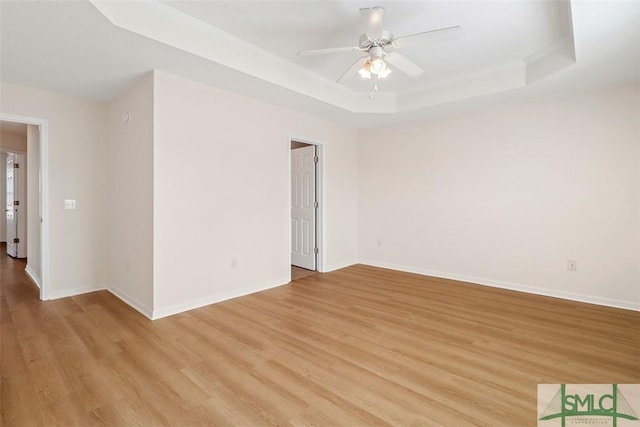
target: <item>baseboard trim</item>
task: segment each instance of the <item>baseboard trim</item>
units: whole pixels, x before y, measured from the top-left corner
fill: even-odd
[[[112,287],[108,287],[106,290],[122,301],[126,304],[140,313],[149,319],[153,319],[153,311],[143,304],[139,303],[136,299],[131,297],[127,295],[121,291]]]
[[[360,264],[376,267],[411,273],[466,282],[473,284],[517,291],[527,293],[557,298],[579,302],[604,306],[635,311],[640,311],[640,303],[635,303],[600,297],[554,290],[550,289],[534,287],[509,282],[505,282],[476,277],[436,271],[368,260],[360,260]]]
[[[38,288],[41,289],[41,281],[39,276],[33,272],[33,271],[29,265],[28,264],[25,268],[25,272]]]
[[[83,287],[71,288],[59,290],[53,290],[49,292],[48,300],[53,300],[63,298],[70,297],[87,293],[104,290],[107,288],[103,285],[96,285],[89,287]]]
[[[154,310],[151,319],[155,320],[184,312],[220,302],[252,294],[288,284],[290,282],[285,282],[286,278],[282,280],[276,281],[259,286],[226,292],[222,292],[206,296],[182,303],[177,304]]]
[[[337,270],[351,266],[360,263],[357,261],[349,261],[347,262],[339,263],[328,266],[326,266],[322,272],[325,273],[331,272]]]

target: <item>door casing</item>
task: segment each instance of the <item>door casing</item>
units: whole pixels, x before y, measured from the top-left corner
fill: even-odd
[[[49,123],[47,119],[21,115],[0,112],[0,121],[7,121],[20,123],[29,125],[35,125],[39,127],[40,175],[42,178],[38,191],[41,211],[40,256],[41,263],[40,292],[40,300],[48,300],[50,296],[49,284],[50,274],[50,209],[49,184],[50,180],[49,169]]]
[[[318,203],[318,207],[316,213],[316,245],[318,248],[318,253],[316,259],[316,271],[321,272],[325,272],[325,259],[326,255],[324,241],[325,241],[324,224],[325,211],[324,206],[325,194],[324,175],[325,177],[324,158],[324,154],[325,148],[322,142],[308,138],[291,135],[286,142],[286,155],[288,168],[287,179],[287,186],[288,202],[286,208],[287,230],[288,228],[287,243],[287,255],[288,263],[287,267],[288,275],[288,281],[291,280],[291,227],[290,221],[292,200],[291,187],[291,142],[298,142],[315,145],[318,158],[318,162],[316,165],[316,199]]]

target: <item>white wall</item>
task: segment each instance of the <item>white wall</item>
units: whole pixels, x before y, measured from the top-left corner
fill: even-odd
[[[105,287],[107,277],[107,244],[106,209],[107,173],[106,168],[107,148],[105,135],[107,110],[103,103],[7,83],[2,83],[0,87],[1,94],[0,113],[27,116],[49,120],[49,176],[42,178],[48,180],[50,192],[49,218],[50,242],[50,274],[48,286],[53,298]],[[77,199],[77,210],[63,210],[63,199]]]
[[[337,125],[193,82],[157,72],[155,76],[154,99],[155,116],[154,175],[154,316],[159,317],[216,301],[287,283],[290,275],[289,254],[290,207],[289,202],[289,166],[290,136],[323,143],[325,174],[325,267],[330,269],[354,263],[357,258],[357,133]]]
[[[110,102],[108,124],[109,131],[108,156],[109,169],[108,226],[109,233],[108,282],[111,291],[149,317],[151,317],[153,305],[153,97],[153,74],[149,73],[140,79],[137,83]],[[130,112],[129,122],[124,121],[122,116]]]
[[[636,309],[640,309],[639,170],[639,99],[637,86],[618,86],[575,95],[562,96],[429,121],[362,132],[360,140],[359,254],[362,261],[370,264]],[[577,260],[577,272],[567,272],[567,260]]]
[[[325,271],[354,263],[358,258],[366,263],[612,305],[640,309],[640,170],[638,86],[621,86],[406,125],[356,132],[321,120],[162,73],[146,76],[108,105],[101,103],[3,83],[0,112],[42,118],[49,120],[50,219],[51,297],[57,297],[107,287],[144,313],[158,317],[288,282],[289,274],[289,139],[293,138],[322,143],[324,157]],[[63,210],[64,198],[78,199],[78,210]],[[566,271],[567,259],[578,260],[578,272]],[[121,113],[131,111],[131,122],[124,124]]]
[[[41,281],[41,231],[40,220],[41,216],[40,205],[40,134],[38,125],[27,125],[27,163],[28,167],[27,172],[27,207],[28,211],[27,216],[28,225],[27,242],[27,270],[36,284],[40,285]]]

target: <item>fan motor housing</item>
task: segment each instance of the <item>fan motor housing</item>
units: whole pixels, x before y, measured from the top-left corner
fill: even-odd
[[[372,40],[369,37],[365,32],[360,36],[359,43],[359,47],[366,50],[374,46],[378,46],[383,47],[391,43],[393,39],[393,35],[390,31],[386,30],[382,30],[381,35],[378,39]]]

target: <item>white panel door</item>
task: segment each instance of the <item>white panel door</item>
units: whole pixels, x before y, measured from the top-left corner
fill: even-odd
[[[7,254],[13,257],[17,257],[17,244],[14,239],[17,239],[17,215],[16,208],[18,207],[13,205],[17,197],[16,190],[16,180],[14,164],[15,164],[16,158],[15,154],[8,154],[7,158],[6,177],[6,208],[5,206],[6,220]]]
[[[311,270],[316,270],[316,255],[315,251],[316,245],[316,175],[315,146],[308,146],[291,150],[291,194],[292,198],[291,217],[291,233],[292,237],[291,248],[291,261],[293,265]]]
[[[9,153],[7,157],[6,180],[6,206],[5,210],[6,216],[7,252],[9,256],[20,258],[26,258],[26,180],[24,172],[24,155]]]

